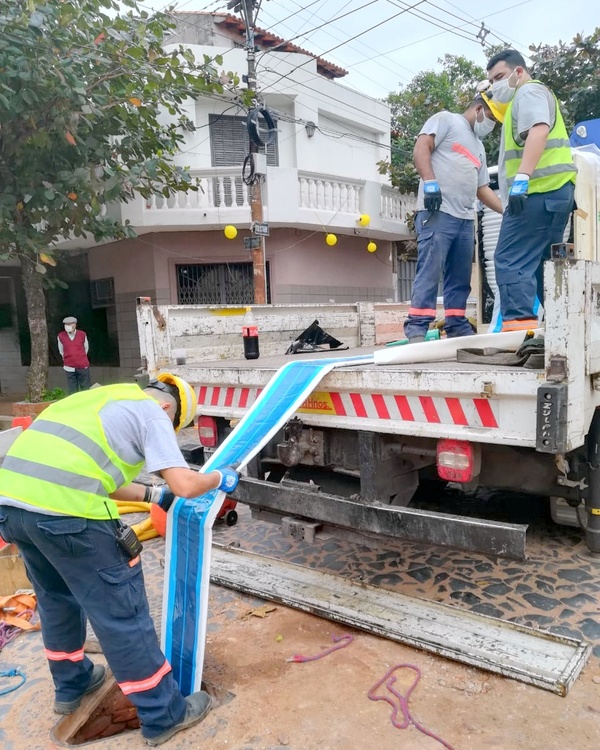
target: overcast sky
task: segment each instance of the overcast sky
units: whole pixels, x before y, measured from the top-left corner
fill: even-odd
[[[278,0],[263,0],[258,25],[347,69],[350,73],[340,82],[376,97],[382,97],[406,83],[419,71],[439,68],[437,59],[447,53],[464,55],[485,67],[486,53],[477,37],[482,20],[489,31],[486,41],[492,44],[505,42],[526,54],[531,43],[556,44],[559,40],[570,41],[576,33],[590,34],[600,22],[596,0],[433,0]],[[228,0],[182,0],[174,3],[181,11],[225,11]],[[161,9],[173,4],[162,0],[139,0],[143,7]],[[322,29],[313,30],[329,21]]]

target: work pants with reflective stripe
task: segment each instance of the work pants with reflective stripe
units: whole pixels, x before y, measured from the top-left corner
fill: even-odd
[[[101,645],[108,663],[118,683],[137,709],[144,737],[154,737],[180,721],[185,713],[186,705],[160,648],[149,611],[140,559],[134,566],[116,543],[113,522],[91,520],[73,517],[44,515],[0,504],[0,534],[6,541],[15,543],[21,553],[37,597],[45,650],[55,687],[55,698],[60,701],[71,701],[83,694],[89,684],[93,664],[83,652],[88,618]]]
[[[470,284],[474,249],[474,221],[455,217],[441,211],[436,212],[418,211],[415,218],[418,246],[417,269],[412,291],[409,315],[404,327],[405,335],[409,338],[425,335],[436,315],[437,295],[440,280],[443,274],[443,297],[445,312],[445,330],[448,337],[471,335],[473,330],[465,315],[467,300],[471,290]]]
[[[536,297],[543,303],[543,262],[549,259],[551,245],[562,242],[566,225],[573,207],[574,197],[574,184],[568,183],[553,192],[528,195],[523,212],[518,215],[512,215],[505,211],[503,217],[494,259],[497,285],[499,289],[503,331],[534,326],[536,321]]]

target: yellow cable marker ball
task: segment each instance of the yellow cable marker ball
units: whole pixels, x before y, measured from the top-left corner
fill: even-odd
[[[370,223],[370,215],[366,214],[362,214],[357,221],[358,225],[363,227],[368,226]]]
[[[370,241],[367,246],[367,248],[368,252],[373,253],[377,250],[377,246],[375,242],[371,241]]]
[[[326,243],[330,246],[332,246],[336,245],[337,241],[337,236],[334,234],[330,233],[326,235],[325,239]]]
[[[231,240],[235,239],[238,233],[238,232],[235,226],[231,225],[227,225],[224,229],[224,234],[226,238]]]

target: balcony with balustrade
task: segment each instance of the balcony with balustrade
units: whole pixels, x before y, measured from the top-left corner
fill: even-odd
[[[371,217],[368,233],[373,239],[394,240],[410,236],[406,221],[408,216],[415,208],[416,196],[403,194],[391,186],[375,181],[350,179],[289,168],[269,168],[263,191],[264,217],[272,229],[282,227],[350,234],[366,232],[357,227],[357,219],[363,213]],[[121,206],[121,219],[128,220],[141,232],[177,230],[214,230],[231,223],[241,229],[251,225],[250,188],[242,180],[239,168],[222,167],[192,171],[192,178],[198,185],[198,189],[166,198],[160,195],[138,200]]]

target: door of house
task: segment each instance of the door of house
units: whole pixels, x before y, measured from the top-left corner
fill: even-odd
[[[254,303],[253,270],[252,263],[215,263],[211,264],[176,264],[178,304],[250,305]],[[269,261],[266,265],[267,289],[267,303],[271,302]]]

